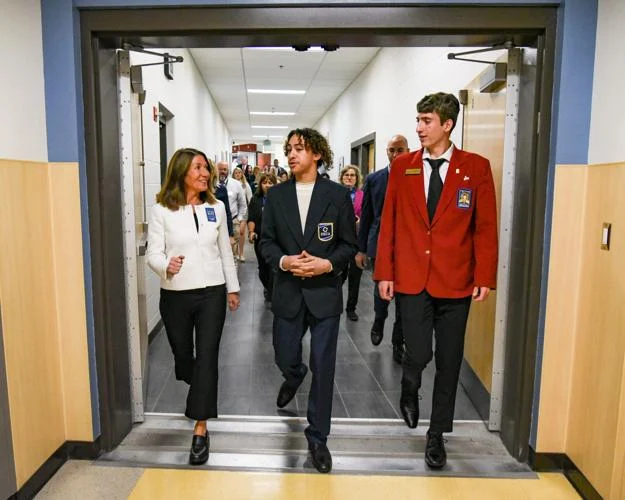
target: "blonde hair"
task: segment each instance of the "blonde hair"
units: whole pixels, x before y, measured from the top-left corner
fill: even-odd
[[[361,173],[359,167],[356,165],[350,165],[352,164],[345,166],[341,171],[339,177],[339,183],[343,185],[343,176],[350,170],[354,170],[356,174],[356,181],[355,186],[356,188],[360,187],[361,183]]]
[[[246,186],[247,184],[247,180],[245,174],[241,168],[237,166],[237,167],[234,168],[232,172],[232,178],[241,182],[243,186]],[[241,178],[240,180],[235,177],[234,175],[237,171],[241,173]]]

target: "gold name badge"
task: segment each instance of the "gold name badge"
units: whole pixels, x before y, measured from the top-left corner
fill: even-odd
[[[405,174],[406,175],[420,175],[421,173],[421,169],[419,168],[415,168],[411,169],[406,169]]]

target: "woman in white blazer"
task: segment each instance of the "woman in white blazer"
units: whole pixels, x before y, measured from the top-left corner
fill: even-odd
[[[215,198],[212,188],[216,174],[203,152],[185,147],[175,152],[168,164],[166,178],[152,210],[148,233],[148,265],[161,279],[160,312],[174,357],[176,378],[189,384],[185,415],[189,418],[196,420],[190,454],[190,464],[197,465],[206,463],[209,453],[209,440],[206,424],[207,419],[217,417],[218,358],[219,346],[226,314],[226,303],[232,312],[239,307],[239,284],[229,238],[225,207],[223,203]]]

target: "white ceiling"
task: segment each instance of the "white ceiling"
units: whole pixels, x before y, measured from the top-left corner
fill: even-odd
[[[204,49],[190,49],[191,54],[203,76],[204,80],[232,135],[233,141],[237,143],[259,143],[266,139],[280,143],[292,128],[311,126],[319,119],[341,94],[358,76],[378,53],[379,48],[340,48],[333,52],[318,50],[299,52],[292,50],[276,50],[244,48]],[[303,95],[265,94],[250,94],[247,89],[304,90]],[[260,116],[249,113],[258,112],[294,112],[294,116],[280,116],[274,115]],[[265,126],[281,126],[285,128],[265,128]]]

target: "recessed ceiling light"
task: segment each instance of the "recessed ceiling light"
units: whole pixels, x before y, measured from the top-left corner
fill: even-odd
[[[274,125],[262,125],[260,126],[256,125],[258,126],[253,126],[250,128],[257,129],[286,129],[290,128],[288,126]]]
[[[292,116],[296,114],[293,112],[271,112],[257,111],[253,111],[249,113],[251,114],[249,115],[265,115],[269,116],[273,115],[278,116]]]
[[[255,94],[284,94],[301,95],[307,92],[304,90],[287,90],[267,89],[247,89],[248,93]]]

